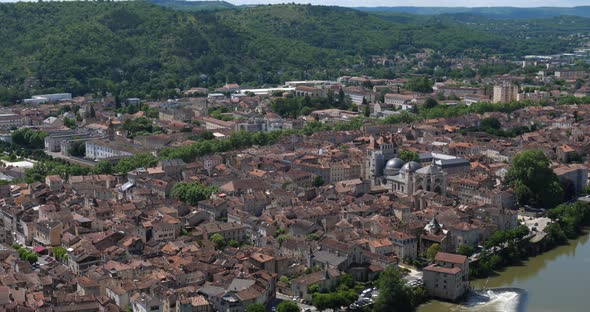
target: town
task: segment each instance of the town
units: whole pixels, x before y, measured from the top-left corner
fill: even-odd
[[[483,263],[515,242],[543,248],[554,236],[544,210],[566,202],[584,201],[588,183],[588,146],[590,113],[588,71],[570,66],[588,57],[588,49],[569,55],[527,57],[518,65],[525,69],[520,75],[503,74],[457,79],[417,75],[394,79],[342,76],[335,80],[286,81],[282,86],[254,88],[231,83],[215,89],[196,87],[178,91],[182,96],[164,101],[62,93],[34,95],[0,111],[2,157],[0,215],[1,268],[0,305],[8,311],[257,311],[252,306],[288,312],[288,303],[304,311],[347,308],[355,311],[379,303],[380,279],[391,267],[403,273],[402,283],[412,291],[425,290],[424,296],[452,301],[460,300],[470,289],[469,276],[486,276]],[[542,179],[531,184],[517,174],[521,168],[543,172],[529,179]],[[416,54],[420,64],[429,60],[429,53]],[[510,243],[498,238],[500,233],[509,233]],[[523,168],[534,161],[540,168]]]

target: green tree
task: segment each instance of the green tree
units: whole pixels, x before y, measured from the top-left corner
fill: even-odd
[[[151,154],[147,153],[142,153],[140,154],[136,154],[132,156],[124,158],[119,161],[115,167],[115,171],[121,173],[126,173],[132,170],[139,168],[147,168],[155,166],[159,160]]]
[[[112,164],[110,161],[106,160],[100,160],[95,166],[93,170],[94,173],[97,174],[112,174],[114,169]]]
[[[127,119],[123,124],[122,129],[128,131],[128,137],[133,137],[138,135],[142,135],[160,133],[164,133],[164,131],[161,127],[155,126],[151,120],[147,118],[143,117],[132,119]],[[135,106],[131,105],[130,108]]]
[[[407,285],[403,279],[399,269],[395,266],[389,266],[381,273],[377,282],[377,287],[379,290],[379,295],[375,302],[373,309],[373,312],[407,312],[414,311],[418,305],[425,301],[426,297],[424,293],[417,288],[415,289]]]
[[[468,257],[474,254],[474,248],[471,246],[466,244],[462,244],[458,247],[457,251],[459,254],[464,255]]]
[[[252,304],[247,306],[245,310],[245,312],[266,312],[266,308],[262,304],[258,303],[254,304]]]
[[[67,117],[64,117],[63,121],[64,125],[65,126],[71,129],[75,129],[77,126],[76,121],[77,120],[73,119]]]
[[[205,131],[199,134],[199,138],[203,140],[211,140],[215,138],[214,134],[212,132],[208,131]]]
[[[432,87],[434,83],[426,76],[422,76],[424,77],[414,77],[409,80],[406,85],[406,88],[411,91],[422,93],[430,93],[434,92]]]
[[[312,184],[315,187],[321,187],[325,183],[324,179],[320,176],[319,175],[315,177]]]
[[[33,253],[28,253],[25,257],[24,261],[25,260],[32,264],[32,263],[36,263],[38,261],[38,257],[37,254]]]
[[[190,205],[195,206],[199,203],[198,202],[209,198],[216,190],[216,188],[204,186],[203,184],[196,182],[181,182],[175,184],[171,192],[171,196],[184,202]]]
[[[89,111],[90,118],[95,118],[96,116],[96,112],[93,105],[91,105],[90,108],[90,113]]]
[[[52,251],[53,255],[56,259],[61,260],[67,255],[67,250],[64,248],[60,246],[57,246],[52,249]]]
[[[515,191],[518,203],[522,205],[530,205],[536,207],[553,207],[558,204],[563,200],[563,189],[557,176],[550,167],[550,161],[541,150],[526,150],[516,155],[512,161],[512,165],[506,176],[506,181]]]
[[[282,301],[277,307],[277,312],[299,312],[300,310],[299,306],[294,302],[292,301]]]
[[[438,104],[437,100],[431,97],[428,97],[423,104],[424,108],[429,109],[433,108],[438,105]]]
[[[12,141],[15,145],[29,149],[40,149],[44,148],[44,139],[48,134],[44,131],[38,131],[28,128],[22,128],[12,132],[11,137]]]
[[[493,130],[497,130],[501,129],[501,124],[499,120],[497,118],[493,117],[487,117],[489,118],[485,118],[480,121],[480,126],[479,126],[482,131],[486,131],[486,132],[491,129]]]
[[[210,238],[212,243],[213,242],[215,245],[216,249],[220,250],[224,248],[226,246],[226,242],[223,236],[218,233],[214,233]]]
[[[364,105],[366,106],[363,106],[363,114],[365,117],[369,117],[370,115],[370,107],[368,105]]]
[[[406,162],[414,161],[419,162],[419,155],[415,152],[414,152],[407,150],[402,150],[400,153],[399,158],[405,161]]]
[[[427,250],[426,255],[428,259],[433,260],[438,252],[440,251],[440,245],[437,243],[433,243]]]
[[[78,157],[84,157],[86,152],[86,146],[84,141],[71,141],[70,145],[68,149],[68,153],[73,156]]]

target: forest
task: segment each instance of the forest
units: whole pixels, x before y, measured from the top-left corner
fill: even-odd
[[[0,3],[0,41],[0,103],[9,104],[34,94],[66,91],[78,95],[89,93],[104,94],[111,92],[120,97],[167,98],[175,96],[177,91],[195,87],[213,88],[231,82],[252,86],[275,85],[288,80],[311,79],[333,79],[345,73],[362,73],[373,66],[369,60],[372,55],[394,55],[415,53],[425,48],[433,49],[446,56],[461,56],[469,53],[484,56],[495,55],[514,58],[525,54],[561,52],[573,45],[562,35],[590,28],[590,19],[577,18],[565,24],[559,18],[536,20],[526,28],[512,31],[517,22],[500,22],[479,18],[477,23],[466,22],[466,18],[408,15],[393,17],[337,7],[284,4],[196,11],[177,10],[143,1],[100,2],[68,2]],[[525,43],[521,36],[531,33]]]

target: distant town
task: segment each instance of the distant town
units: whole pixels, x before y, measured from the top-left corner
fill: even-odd
[[[460,71],[483,64],[506,63],[521,70],[482,76],[475,72],[456,78],[419,74],[420,68],[434,56],[428,49],[412,55],[414,74],[392,79],[366,76],[342,76],[334,80],[285,81],[282,86],[256,88],[229,82],[222,87],[177,89],[181,96],[162,101],[106,95],[74,96],[70,93],[38,94],[1,109],[0,226],[0,306],[7,311],[258,311],[253,309],[288,311],[288,301],[299,311],[338,309],[365,311],[382,304],[380,282],[393,266],[400,274],[402,286],[423,297],[458,302],[470,289],[470,278],[483,277],[509,262],[500,260],[517,247],[541,253],[568,234],[560,217],[546,215],[546,210],[563,203],[561,212],[587,205],[590,120],[589,48],[570,53],[528,56],[516,63],[501,60],[449,59],[452,69]],[[409,60],[375,57],[374,62],[403,64]],[[521,176],[528,169],[534,177]]]

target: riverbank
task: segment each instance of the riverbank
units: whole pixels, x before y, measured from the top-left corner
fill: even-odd
[[[562,204],[548,211],[548,215],[553,222],[549,223],[544,229],[544,234],[541,239],[536,239],[539,235],[534,236],[531,238],[524,225],[514,229],[503,231],[498,231],[483,244],[486,248],[479,257],[478,260],[470,264],[470,279],[485,278],[497,275],[499,270],[508,266],[517,265],[530,258],[546,252],[566,243],[570,239],[575,239],[584,234],[583,228],[590,225],[590,204],[583,202],[576,202],[569,204]],[[534,230],[530,233],[536,233],[534,228],[528,230]]]
[[[587,310],[587,303],[585,299],[587,295],[587,282],[590,278],[590,271],[586,269],[590,259],[590,232],[587,228],[578,238],[568,241],[566,245],[561,245],[522,262],[518,265],[506,267],[498,271],[495,276],[472,281],[471,284],[478,294],[485,293],[490,300],[477,296],[468,296],[464,304],[455,304],[432,300],[418,308],[417,312],[466,312],[479,311],[483,312],[500,311],[513,312],[532,311],[547,312],[551,311],[570,312]],[[517,290],[513,292],[503,290],[508,288]]]

